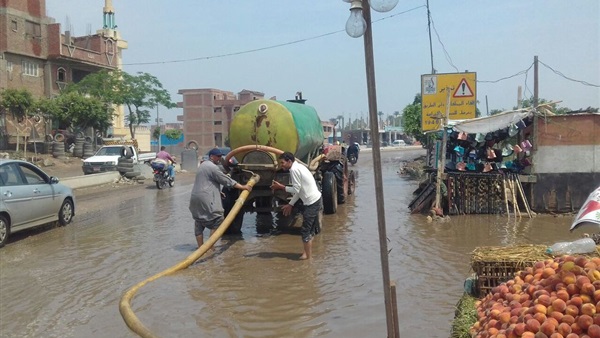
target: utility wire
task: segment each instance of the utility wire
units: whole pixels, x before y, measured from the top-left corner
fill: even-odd
[[[559,71],[556,70],[551,67],[538,59],[538,62],[546,67],[556,74],[566,79],[571,81],[576,82],[589,86],[596,87],[600,87],[600,85],[597,85],[586,82],[587,81],[578,80],[565,76],[564,74]]]
[[[505,77],[495,80],[491,81],[477,80],[477,82],[484,83],[495,83],[508,79],[524,74],[527,74],[529,70],[533,67],[533,61],[530,66],[526,69],[519,72],[510,76]]]
[[[148,62],[128,63],[122,64],[127,66],[134,65],[152,65],[159,64],[180,63],[220,58],[252,53],[300,43],[325,37],[343,32],[346,30],[338,30],[331,32],[322,34],[315,36],[292,41],[269,46],[252,49],[243,51],[221,54],[210,56],[199,57],[187,59],[172,60]],[[416,7],[381,18],[371,22],[376,23],[403,14],[413,11],[426,6],[422,5],[417,7]]]
[[[438,41],[442,47],[445,57],[448,62],[456,71],[457,73],[461,72],[459,70],[454,64],[452,60],[452,59],[447,51],[443,42],[442,42],[437,30],[435,26],[435,23],[430,13],[430,15],[431,21],[434,32],[438,39]]]

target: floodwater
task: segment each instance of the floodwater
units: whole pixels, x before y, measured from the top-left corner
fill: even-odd
[[[275,230],[257,233],[257,222],[263,229],[271,227],[271,217],[257,218],[252,214],[246,215],[242,238],[222,239],[214,250],[187,269],[143,286],[132,301],[134,312],[151,331],[163,337],[386,337],[386,326],[371,153],[364,151],[354,169],[359,173],[356,194],[340,207],[336,215],[325,215],[323,232],[314,239],[314,258],[310,261],[297,261],[302,246],[298,232]],[[131,286],[181,261],[195,250],[192,221],[187,209],[193,174],[179,175],[175,187],[159,191],[149,183],[131,188],[84,193],[78,197],[78,209],[74,222],[66,227],[49,227],[22,233],[0,250],[0,337],[135,337],[122,320],[118,308],[119,297]],[[410,160],[424,153],[422,149],[407,148],[382,152],[384,191],[391,281],[396,282],[401,337],[449,337],[456,304],[463,292],[463,282],[470,274],[470,252],[478,246],[521,244],[551,244],[559,240],[574,239],[581,235],[567,232],[572,217],[539,216],[534,219],[509,220],[506,216],[486,215],[454,216],[447,222],[427,223],[424,215],[411,215],[406,208],[418,183],[396,173],[401,161]]]

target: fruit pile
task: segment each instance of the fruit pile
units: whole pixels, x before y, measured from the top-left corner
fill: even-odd
[[[582,256],[563,256],[538,262],[516,274],[515,278],[492,289],[491,293],[476,303],[478,321],[472,326],[470,331],[473,337],[488,338],[511,338],[515,337],[530,338],[600,338],[600,257],[588,258]]]

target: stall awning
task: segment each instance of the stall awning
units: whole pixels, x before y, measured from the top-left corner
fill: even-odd
[[[466,120],[457,121],[453,126],[455,130],[471,134],[480,133],[484,134],[496,131],[510,126],[529,116],[533,112],[529,111],[517,110],[519,111],[508,111],[489,116]]]

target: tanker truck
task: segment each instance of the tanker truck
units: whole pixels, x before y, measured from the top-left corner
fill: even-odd
[[[324,136],[321,121],[314,107],[304,104],[304,100],[279,101],[273,100],[255,100],[241,107],[232,120],[229,132],[229,141],[231,150],[223,160],[227,171],[238,182],[246,182],[254,172],[260,175],[260,180],[254,187],[236,218],[228,229],[228,233],[240,233],[245,213],[254,212],[258,214],[277,214],[278,219],[283,219],[280,206],[288,203],[291,198],[290,194],[284,191],[271,191],[270,186],[273,179],[287,185],[291,185],[289,174],[278,167],[278,156],[286,151],[292,152],[299,163],[309,168],[322,192],[324,214],[336,214],[338,204],[345,203],[347,196],[353,194],[355,189],[355,172],[348,169],[347,160],[340,145],[324,148]],[[231,210],[240,192],[236,189],[225,190],[224,207],[226,214]]]

